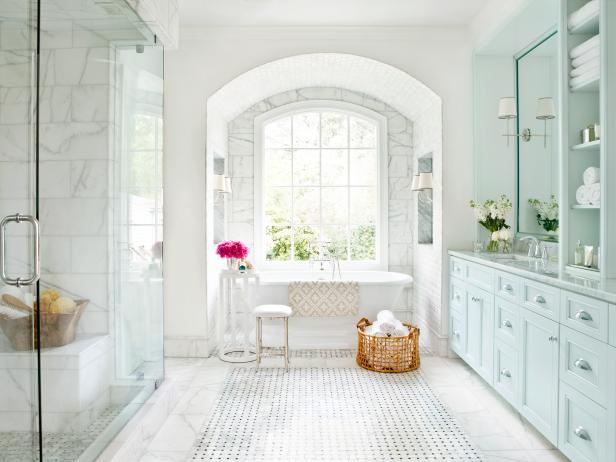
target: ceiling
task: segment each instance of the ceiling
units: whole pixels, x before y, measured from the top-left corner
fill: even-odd
[[[454,26],[467,25],[489,0],[179,0],[181,26],[186,27],[221,26]]]

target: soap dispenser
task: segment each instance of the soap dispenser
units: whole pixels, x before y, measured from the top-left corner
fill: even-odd
[[[577,245],[574,251],[574,264],[578,266],[582,266],[584,261],[584,250],[580,240],[577,240]]]

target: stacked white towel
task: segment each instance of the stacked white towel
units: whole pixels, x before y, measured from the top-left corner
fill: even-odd
[[[576,199],[579,204],[584,205],[600,205],[601,199],[600,173],[600,169],[596,167],[588,167],[583,174],[583,185],[578,188],[576,192]]]
[[[377,315],[377,320],[371,325],[366,327],[364,331],[366,334],[373,335],[380,337],[404,337],[409,335],[409,331],[407,327],[402,324],[402,322],[395,318],[394,314],[389,310],[382,310]]]
[[[569,15],[568,20],[568,26],[570,30],[574,29],[590,20],[591,18],[596,17],[599,13],[599,0],[591,0],[585,4],[580,8]]]
[[[570,54],[572,69],[570,72],[570,86],[573,88],[599,79],[600,75],[600,42],[599,35],[596,35],[570,50]],[[590,4],[598,0],[593,0]]]

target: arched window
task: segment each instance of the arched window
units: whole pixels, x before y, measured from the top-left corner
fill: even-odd
[[[283,106],[256,119],[255,160],[255,240],[258,263],[267,266],[301,266],[319,257],[321,251],[337,257],[345,267],[386,267],[387,175],[386,150],[383,146],[386,132],[385,117],[364,108],[344,103],[322,102],[306,102]]]

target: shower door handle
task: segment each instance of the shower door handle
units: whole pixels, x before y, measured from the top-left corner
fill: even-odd
[[[17,214],[6,216],[0,222],[0,278],[7,284],[19,287],[32,284],[39,280],[40,276],[40,229],[38,220],[34,217],[30,215],[24,215],[17,213]],[[25,278],[18,277],[13,279],[7,275],[6,268],[6,226],[12,222],[17,223],[26,222],[31,224],[33,229],[33,272],[29,277]]]

